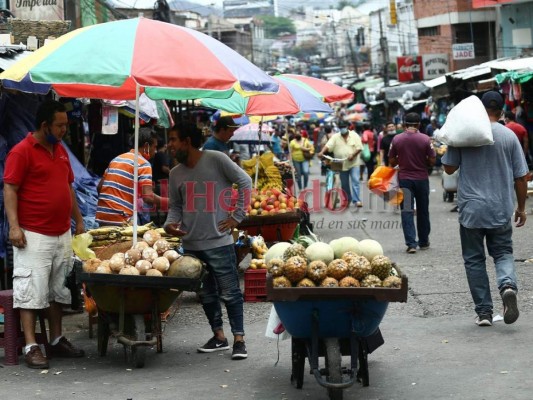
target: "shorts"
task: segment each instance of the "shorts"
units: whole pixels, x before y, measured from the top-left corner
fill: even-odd
[[[13,308],[40,309],[48,308],[51,301],[63,304],[71,304],[70,290],[65,285],[65,280],[72,268],[73,263],[72,258],[71,235],[70,230],[59,236],[48,236],[22,229],[27,241],[26,248],[20,249],[14,246],[13,295]]]

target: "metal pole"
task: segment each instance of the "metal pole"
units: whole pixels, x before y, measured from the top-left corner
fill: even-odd
[[[384,59],[383,72],[384,84],[385,88],[389,86],[389,66],[390,62],[389,57],[388,45],[386,36],[384,36],[383,31],[383,26],[381,16],[381,9],[378,13],[379,17],[380,37],[380,43],[382,52]]]
[[[135,246],[137,242],[137,227],[138,223],[137,208],[138,186],[138,175],[139,153],[139,143],[138,145],[139,137],[140,113],[139,99],[140,95],[140,85],[136,82],[135,117],[135,122],[134,145],[134,171],[133,194],[133,246]]]

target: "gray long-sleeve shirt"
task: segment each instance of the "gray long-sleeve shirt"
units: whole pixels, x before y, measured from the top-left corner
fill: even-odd
[[[169,182],[169,211],[165,225],[181,222],[180,229],[188,233],[182,239],[183,247],[187,250],[205,250],[223,246],[233,244],[233,238],[230,232],[220,232],[217,227],[219,222],[227,218],[230,214],[230,200],[233,183],[237,184],[239,194],[235,210],[232,214],[233,218],[239,222],[245,217],[245,196],[250,196],[252,183],[251,178],[226,155],[220,152],[205,150],[195,167],[190,168],[182,164],[176,166],[170,171]]]

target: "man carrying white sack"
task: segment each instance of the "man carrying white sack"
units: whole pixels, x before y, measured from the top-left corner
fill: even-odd
[[[502,96],[496,92],[492,91],[483,94],[482,101],[490,120],[494,144],[476,147],[449,147],[442,160],[446,173],[451,174],[459,168],[458,205],[462,252],[467,278],[477,315],[476,324],[480,326],[492,326],[493,308],[489,280],[486,268],[485,242],[490,256],[494,259],[498,289],[503,301],[504,323],[511,324],[518,320],[519,312],[517,305],[517,280],[515,271],[512,242],[513,190],[516,194],[517,202],[514,218],[517,228],[522,226],[526,223],[525,203],[527,188],[526,176],[528,169],[522,149],[516,135],[509,129],[498,123],[504,103]]]

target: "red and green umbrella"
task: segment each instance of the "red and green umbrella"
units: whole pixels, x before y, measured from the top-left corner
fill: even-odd
[[[0,75],[4,87],[35,93],[46,93],[52,88],[62,97],[83,97],[126,100],[135,99],[137,89],[153,99],[192,99],[209,97],[226,98],[237,92],[245,97],[261,93],[274,93],[278,91],[278,83],[260,69],[224,44],[209,36],[188,28],[144,18],[136,18],[93,25],[72,31],[49,43],[14,65]]]
[[[275,76],[283,82],[291,82],[296,84],[305,89],[310,93],[314,93],[316,97],[327,103],[351,100],[354,96],[353,92],[349,90],[325,80],[308,76],[295,74],[281,74]]]

